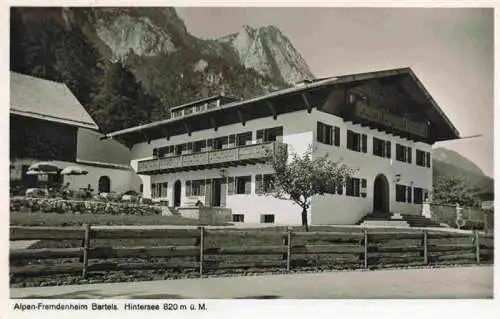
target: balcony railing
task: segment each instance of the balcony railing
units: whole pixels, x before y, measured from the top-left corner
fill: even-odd
[[[276,142],[246,145],[232,148],[213,150],[199,153],[195,153],[149,160],[139,161],[137,173],[146,175],[148,174],[167,173],[171,172],[225,167],[243,165],[263,162],[275,152]]]

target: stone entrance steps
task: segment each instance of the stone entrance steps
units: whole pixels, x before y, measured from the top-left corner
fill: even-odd
[[[420,215],[398,214],[391,213],[387,214],[374,213],[364,216],[358,223],[359,225],[364,226],[386,226],[409,227],[444,227],[436,222],[430,219]]]

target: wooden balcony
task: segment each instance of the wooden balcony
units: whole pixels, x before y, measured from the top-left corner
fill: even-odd
[[[222,168],[232,166],[237,166],[260,163],[263,163],[275,152],[276,142],[247,145],[224,149],[220,149],[197,153],[187,154],[156,159],[139,161],[137,173],[143,175],[151,175],[155,174],[194,170],[217,168]]]

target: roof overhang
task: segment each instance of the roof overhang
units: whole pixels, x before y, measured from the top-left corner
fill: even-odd
[[[237,101],[222,105],[216,109],[208,110],[179,118],[168,119],[125,129],[106,134],[105,138],[115,138],[130,147],[137,143],[182,134],[190,133],[196,131],[239,122],[243,124],[248,120],[261,117],[276,116],[280,114],[316,107],[324,102],[333,87],[354,87],[372,80],[393,77],[397,79],[398,83],[409,94],[419,107],[418,111],[423,113],[430,121],[434,130],[429,142],[458,139],[460,134],[410,68],[395,69],[333,77],[274,92],[261,96],[242,101]]]
[[[57,117],[41,114],[33,112],[17,110],[11,107],[10,114],[19,116],[32,118],[46,121],[73,126],[90,129],[90,130],[99,131],[98,125],[92,123],[82,122],[64,118]]]

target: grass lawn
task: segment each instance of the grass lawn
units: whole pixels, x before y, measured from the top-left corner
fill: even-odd
[[[125,215],[101,215],[81,214],[77,215],[73,214],[45,213],[39,212],[29,213],[10,212],[10,226],[79,226],[84,224],[99,225],[195,225],[207,225],[197,220],[189,219],[178,216],[147,216]],[[213,225],[231,225],[222,223],[220,224],[210,224]]]

